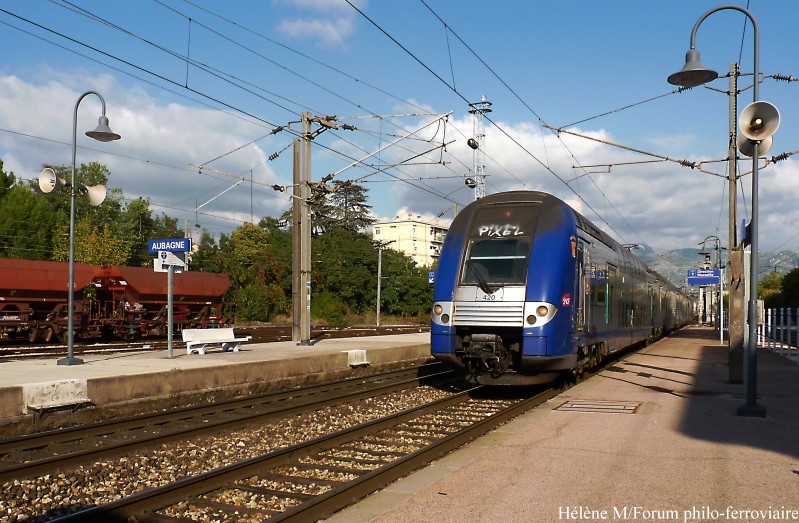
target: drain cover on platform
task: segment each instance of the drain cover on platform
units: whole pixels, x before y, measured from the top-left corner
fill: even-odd
[[[553,409],[556,410],[571,412],[619,413],[626,414],[634,414],[641,403],[637,402],[619,401],[591,400],[570,400]]]

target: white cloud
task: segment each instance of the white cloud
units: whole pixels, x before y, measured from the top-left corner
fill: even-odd
[[[627,243],[646,243],[659,252],[695,245],[709,235],[716,235],[727,245],[728,229],[726,163],[708,164],[703,168],[721,173],[721,177],[683,166],[673,161],[652,161],[657,158],[564,134],[557,136],[547,130],[525,122],[515,123],[497,122],[512,137],[512,141],[494,125],[486,125],[486,173],[488,177],[488,193],[509,190],[541,190],[558,196],[619,241]],[[434,189],[435,195],[402,183],[395,183],[391,191],[392,208],[406,214],[435,216],[451,202],[442,201],[440,194],[450,195],[465,204],[472,201],[472,192],[463,185],[463,178],[472,171],[472,151],[465,143],[472,132],[472,123],[468,114],[459,119],[451,118],[450,123],[464,134],[448,129],[447,136],[458,140],[447,148],[448,171],[439,164],[405,169],[407,179]],[[760,207],[761,231],[760,240],[761,250],[773,249],[795,234],[793,228],[799,216],[794,196],[799,188],[799,163],[790,160],[761,170],[760,201],[769,203]],[[748,197],[739,197],[737,224],[746,217],[751,206],[748,196],[750,177],[742,179]],[[604,130],[574,130],[613,143],[614,135]],[[748,162],[741,162],[742,170],[748,170]],[[573,168],[578,164],[592,167]],[[796,244],[783,247],[796,249]],[[689,158],[697,162],[703,158]],[[391,151],[397,157],[400,151]]]
[[[4,159],[6,170],[13,170],[18,177],[35,180],[43,164],[70,165],[74,107],[83,92],[94,89],[103,95],[111,128],[123,137],[119,141],[102,143],[91,140],[83,133],[94,128],[101,113],[100,100],[92,94],[83,98],[78,108],[76,163],[100,162],[110,169],[109,187],[122,189],[126,198],[148,197],[155,212],[196,221],[214,231],[234,229],[251,217],[250,208],[256,221],[263,216],[277,216],[289,207],[286,196],[263,185],[290,183],[276,175],[261,146],[269,146],[270,136],[252,145],[245,145],[269,132],[264,128],[230,116],[220,111],[174,103],[164,104],[149,96],[141,88],[127,88],[104,76],[99,82],[88,77],[72,78],[69,85],[53,80],[47,83],[27,82],[12,76],[0,77],[0,119],[6,132],[0,132],[0,155]],[[188,164],[202,164],[223,155],[201,172]],[[220,194],[241,179],[247,180],[227,192]],[[196,207],[209,200],[213,200],[195,212]],[[82,85],[82,91],[72,89],[73,85]]]
[[[282,20],[277,27],[278,31],[287,36],[297,39],[310,38],[318,40],[320,44],[342,46],[354,32],[354,24],[352,18],[340,17],[330,19],[315,18],[313,19],[299,18],[287,19]]]
[[[344,47],[355,31],[355,19],[357,14],[348,3],[343,0],[288,0],[285,4],[295,7],[303,13],[283,18],[277,23],[277,30],[282,34],[295,39],[309,39],[317,41],[318,46],[326,47],[332,45],[340,47]],[[366,4],[365,0],[353,3],[362,9]]]

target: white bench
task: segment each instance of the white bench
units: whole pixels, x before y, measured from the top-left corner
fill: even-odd
[[[251,336],[236,338],[234,332],[234,328],[214,328],[212,329],[183,329],[182,334],[183,341],[186,342],[187,355],[196,351],[200,354],[205,354],[205,347],[208,345],[220,346],[225,352],[231,349],[238,352],[240,344],[250,340]]]

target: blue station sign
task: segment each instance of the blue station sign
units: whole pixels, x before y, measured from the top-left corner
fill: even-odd
[[[690,285],[718,285],[720,282],[720,269],[689,269],[687,272],[687,283]]]
[[[190,238],[177,238],[173,239],[164,239],[148,240],[148,249],[150,253],[156,253],[160,251],[175,252],[190,252],[192,244]]]

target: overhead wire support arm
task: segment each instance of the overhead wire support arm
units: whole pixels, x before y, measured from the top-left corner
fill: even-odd
[[[401,141],[409,138],[429,126],[433,123],[439,121],[448,117],[452,112],[450,111],[427,123],[406,135],[400,137],[392,141],[387,143],[378,149],[351,163],[339,170],[328,175],[327,181],[337,176],[347,170],[359,164],[365,165],[365,160],[400,142]]]
[[[685,167],[689,167],[696,170],[699,166],[698,163],[685,160],[676,159],[666,156],[637,149],[631,147],[618,144],[597,138],[566,130],[562,128],[557,128],[547,125],[542,126],[558,133],[564,133],[598,142],[615,147],[650,156],[677,163]],[[709,172],[709,174],[717,174],[715,173]]]
[[[244,181],[244,179],[240,179],[234,184],[200,205],[195,208],[195,212],[197,211],[209,203],[213,201],[232,189],[236,187]]]

